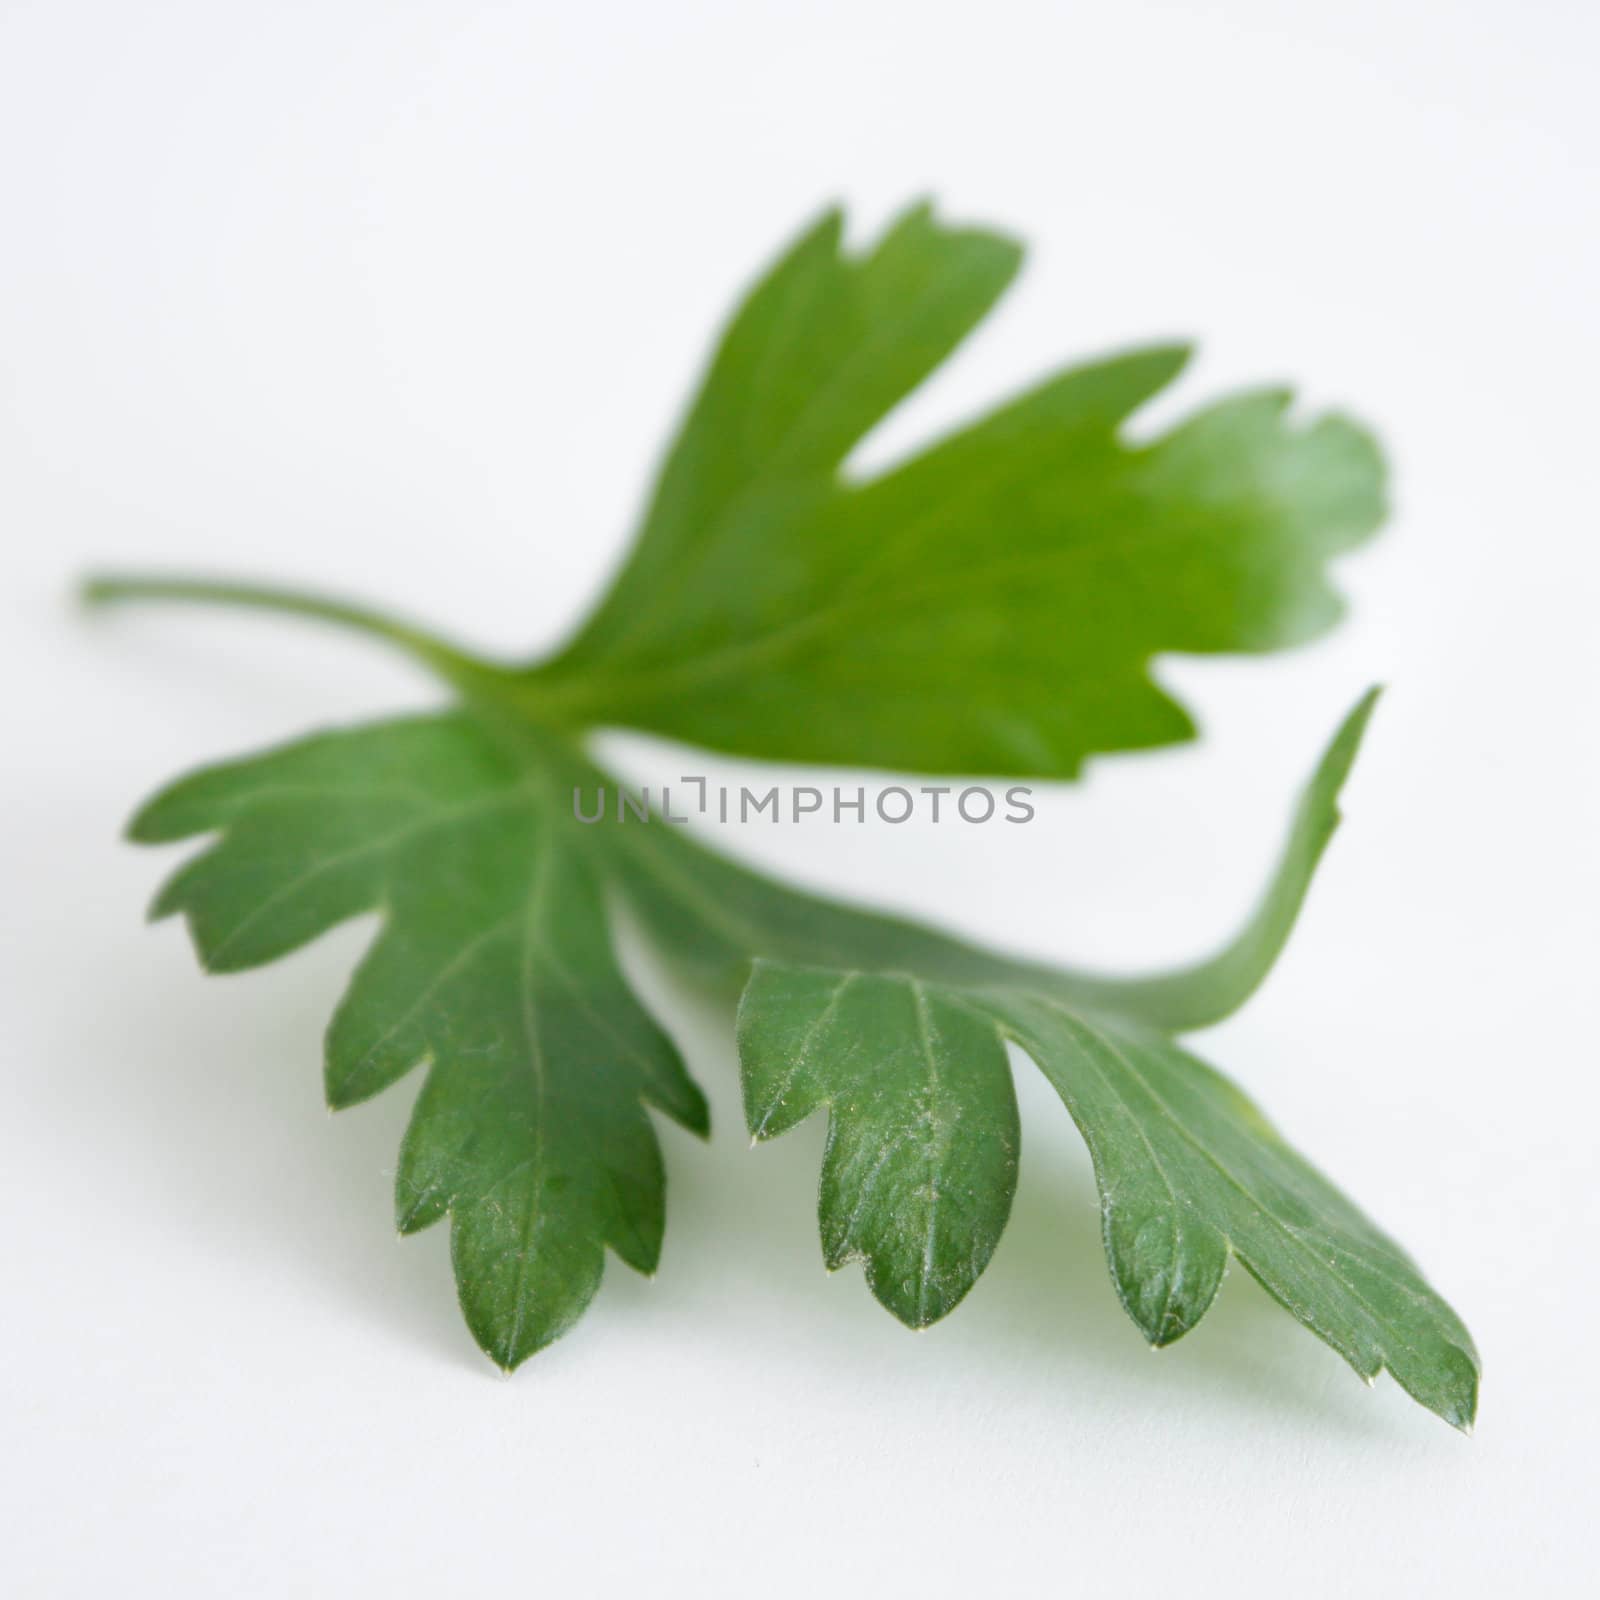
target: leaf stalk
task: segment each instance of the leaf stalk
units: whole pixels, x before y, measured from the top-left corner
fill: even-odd
[[[375,638],[401,651],[453,686],[480,694],[499,680],[507,680],[511,674],[415,625],[399,620],[363,605],[308,590],[236,580],[111,572],[91,575],[79,587],[80,600],[92,608],[134,601],[210,605],[267,611],[323,622]]]

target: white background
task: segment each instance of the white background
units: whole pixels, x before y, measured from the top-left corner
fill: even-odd
[[[0,15],[0,518],[4,533],[4,1010],[0,1580],[14,1595],[1127,1593],[1592,1593],[1597,1090],[1596,364],[1600,354],[1596,11],[1584,0],[979,4],[90,3],[5,0]],[[1237,1271],[1196,1333],[1152,1357],[1118,1307],[1102,1267],[1089,1165],[1059,1103],[1024,1073],[1025,1161],[1013,1223],[986,1278],[948,1323],[913,1337],[873,1304],[855,1270],[823,1274],[813,1216],[820,1124],[752,1153],[743,1138],[727,1019],[642,976],[714,1102],[709,1148],[668,1127],[669,1233],[655,1282],[616,1264],[579,1331],[502,1383],[458,1322],[442,1230],[396,1245],[387,1185],[415,1081],[335,1120],[321,1109],[319,1031],[370,926],[243,979],[202,980],[176,927],[138,920],[165,863],[116,840],[133,802],[176,769],[323,724],[432,701],[436,692],[400,663],[304,626],[170,613],[85,620],[68,603],[72,578],[93,563],[221,568],[353,591],[505,651],[550,645],[603,579],[714,325],[746,277],[824,200],[847,199],[858,238],[919,192],[1030,239],[1031,269],[990,328],[868,446],[879,461],[1061,359],[1153,336],[1199,335],[1204,355],[1160,415],[1240,381],[1293,377],[1310,405],[1349,405],[1380,427],[1396,459],[1396,518],[1379,543],[1340,566],[1353,620],[1323,645],[1271,660],[1163,663],[1205,726],[1200,746],[1099,763],[1026,829],[754,828],[725,842],[792,870],[1058,957],[1142,966],[1200,952],[1245,911],[1314,749],[1369,680],[1391,685],[1293,949],[1249,1011],[1199,1043],[1420,1259],[1476,1332],[1487,1367],[1477,1436],[1455,1435],[1384,1380],[1371,1393]],[[611,751],[641,778],[705,768],[702,758],[620,739]]]

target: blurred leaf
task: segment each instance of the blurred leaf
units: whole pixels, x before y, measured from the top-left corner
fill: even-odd
[[[1149,445],[1125,442],[1121,425],[1180,372],[1187,350],[1162,345],[1065,371],[896,468],[863,483],[843,479],[840,469],[858,442],[976,326],[1014,275],[1021,253],[999,236],[942,227],[924,207],[905,215],[867,255],[844,254],[837,212],[814,226],[753,290],[732,321],[664,467],[633,552],[595,612],[564,652],[526,673],[529,702],[581,724],[625,725],[738,755],[923,772],[1073,777],[1087,754],[1171,743],[1193,733],[1187,713],[1150,681],[1147,665],[1157,652],[1269,651],[1313,638],[1340,614],[1324,569],[1378,526],[1383,508],[1381,459],[1369,435],[1342,417],[1292,424],[1287,392],[1263,389],[1216,403]]]

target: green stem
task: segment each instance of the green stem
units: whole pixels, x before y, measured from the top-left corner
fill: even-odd
[[[504,671],[418,628],[363,606],[306,591],[262,584],[194,578],[108,573],[89,576],[79,590],[84,604],[98,606],[129,601],[147,601],[208,604],[264,610],[317,620],[375,637],[404,652],[457,688],[481,690],[507,675]]]

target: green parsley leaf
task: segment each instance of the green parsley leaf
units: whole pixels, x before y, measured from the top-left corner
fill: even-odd
[[[1018,248],[995,235],[943,228],[919,207],[861,258],[842,252],[840,216],[830,213],[780,261],[737,312],[664,468],[633,552],[609,593],[565,651],[525,675],[526,691],[547,714],[650,731],[727,752],[769,759],[920,771],[1074,777],[1087,754],[1171,743],[1193,734],[1188,715],[1148,678],[1155,652],[1269,651],[1322,632],[1340,612],[1324,566],[1375,529],[1383,513],[1381,459],[1367,434],[1339,416],[1293,425],[1285,390],[1256,391],[1213,405],[1150,444],[1125,443],[1121,425],[1180,372],[1188,351],[1163,345],[1065,371],[896,468],[862,483],[841,479],[840,468],[863,436],[978,324],[1017,270]]]
[[[1072,776],[1086,756],[1186,737],[1189,718],[1147,676],[1157,651],[1267,651],[1313,636],[1337,615],[1325,567],[1379,520],[1382,466],[1366,434],[1339,418],[1291,426],[1279,391],[1224,400],[1148,445],[1125,440],[1123,422],[1177,373],[1184,352],[1165,346],[1070,370],[908,462],[864,483],[842,476],[854,447],[975,328],[1017,270],[1017,247],[991,234],[944,228],[920,207],[862,257],[842,250],[840,218],[826,217],[782,259],[736,314],[662,473],[638,542],[608,594],[565,650],[534,666],[494,664],[366,608],[286,590],[184,579],[100,578],[85,591],[96,602],[141,597],[240,604],[331,620],[409,651],[455,690],[453,710],[321,735],[186,777],[148,803],[130,830],[143,843],[210,837],[158,896],[155,914],[182,913],[208,971],[238,971],[278,958],[349,918],[376,913],[380,929],[328,1028],[328,1102],[351,1105],[426,1065],[395,1185],[402,1232],[449,1217],[459,1297],[478,1343],[507,1369],[567,1330],[595,1294],[607,1247],[641,1272],[657,1267],[664,1233],[664,1171],[649,1109],[706,1133],[706,1102],[619,972],[608,931],[609,892],[682,967],[738,1001],[746,1120],[758,1141],[829,1112],[819,1209],[826,1263],[862,1260],[872,1292],[903,1322],[922,1327],[947,1314],[983,1273],[1011,1210],[1021,1142],[1009,1047],[1044,1070],[1084,1135],[1096,1168],[1112,1279],[1134,1323],[1157,1348],[1186,1333],[1210,1305],[1230,1255],[1366,1378],[1386,1368],[1423,1404],[1462,1428],[1475,1414],[1478,1363],[1469,1336],[1405,1254],[1288,1146],[1241,1092],[1173,1041],[1242,1005],[1281,952],[1339,816],[1338,798],[1374,704],[1364,697],[1334,736],[1301,797],[1286,845],[1254,916],[1215,956],[1183,971],[1133,979],[1062,969],[773,881],[663,823],[585,827],[572,803],[582,789],[616,786],[583,750],[592,727],[626,724],[743,755],[931,771]]]
[[[747,1113],[755,1138],[771,1137],[826,1105],[832,1117],[819,1197],[826,1263],[862,1259],[873,1294],[902,1321],[921,1328],[947,1313],[972,1288],[1005,1226],[1015,1181],[1019,1130],[1004,1042],[1021,1044],[1057,1089],[1090,1147],[1100,1193],[1107,1255],[1121,1302],[1152,1346],[1166,1346],[1191,1329],[1213,1302],[1230,1253],[1283,1305],[1370,1381],[1386,1367],[1412,1396],[1456,1426],[1469,1426],[1476,1406],[1478,1360],[1467,1331],[1407,1256],[1289,1146],[1234,1084],[1157,1033],[1076,1008],[1027,984],[967,989],[910,975],[758,964],[741,1003],[739,1029]]]
[[[218,840],[172,878],[155,902],[154,915],[185,914],[204,968],[229,973],[271,961],[357,914],[378,911],[384,926],[337,1011],[325,1041],[328,1104],[347,1107],[380,1091],[424,1061],[430,1067],[404,1141],[396,1183],[397,1225],[406,1233],[451,1216],[453,1257],[465,1318],[484,1351],[508,1370],[568,1329],[599,1287],[605,1245],[642,1273],[656,1270],[665,1220],[662,1154],[643,1108],[647,1102],[700,1134],[709,1131],[706,1105],[669,1041],[632,996],[612,955],[597,876],[574,840],[569,808],[525,750],[493,737],[474,716],[450,713],[323,735],[184,779],[150,801],[130,827],[135,840],[156,843],[216,831]]]
[[[1208,1310],[1231,1253],[1297,1318],[1370,1380],[1386,1367],[1415,1398],[1458,1427],[1474,1417],[1479,1362],[1468,1332],[1404,1253],[1291,1148],[1240,1090],[1163,1034],[1206,1026],[1233,1012],[1263,980],[1286,940],[1339,815],[1337,800],[1376,701],[1365,695],[1334,735],[1302,795],[1281,858],[1253,917],[1215,957],[1178,973],[1130,981],[1097,977],[997,954],[933,930],[798,893],[704,851],[669,828],[616,832],[618,880],[663,949],[715,984],[754,967],[740,1002],[738,1028],[747,1123],[755,1140],[772,1139],[825,1108],[831,1119],[818,1201],[824,1256],[829,1269],[860,1259],[873,1294],[908,1326],[925,1327],[954,1309],[987,1265],[1007,1221],[1016,1180],[1020,1134],[1006,1042],[1020,1044],[1061,1095],[1094,1157],[1111,1275],[1125,1308],[1153,1347],[1171,1344]]]

